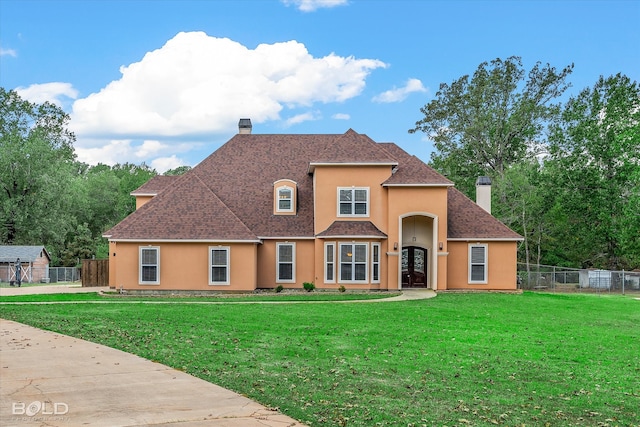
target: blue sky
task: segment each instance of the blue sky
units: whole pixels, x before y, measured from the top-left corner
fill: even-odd
[[[89,163],[146,163],[161,172],[184,164],[193,166],[237,133],[238,118],[251,117],[254,133],[342,133],[351,128],[380,142],[394,142],[427,162],[433,147],[425,135],[406,132],[421,118],[420,108],[434,98],[439,86],[474,72],[481,62],[520,55],[527,71],[538,61],[560,69],[574,62],[569,96],[595,83],[600,75],[608,76],[620,72],[640,82],[640,1],[533,1],[273,0],[199,1],[53,0],[0,0],[0,87],[17,90],[23,98],[36,102],[54,101],[71,115],[70,127],[77,135],[76,150],[79,160]]]

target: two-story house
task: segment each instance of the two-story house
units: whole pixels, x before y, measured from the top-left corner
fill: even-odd
[[[252,134],[249,119],[240,119],[240,132],[185,175],[174,177],[158,176],[132,193],[137,199],[137,210],[104,234],[110,241],[110,288],[130,290],[180,290],[251,291],[256,289],[301,288],[304,282],[312,282],[320,289],[396,290],[411,287],[424,287],[436,290],[459,289],[507,290],[516,288],[516,267],[517,245],[522,238],[457,190],[452,182],[393,143],[377,143],[365,135],[349,130],[343,134]]]

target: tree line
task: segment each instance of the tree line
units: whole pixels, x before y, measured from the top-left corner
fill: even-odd
[[[562,102],[574,65],[560,69],[539,63],[527,71],[516,56],[480,64],[473,75],[465,75],[449,84],[443,83],[432,100],[420,110],[423,116],[409,132],[423,132],[434,147],[430,165],[456,183],[457,188],[471,198],[475,199],[475,181],[478,176],[489,176],[493,183],[492,203],[494,216],[525,237],[519,248],[520,262],[583,268],[640,269],[640,90],[638,83],[621,74],[600,78],[591,86]],[[17,92],[0,88],[0,244],[25,245],[45,244],[53,258],[53,265],[76,265],[79,259],[108,257],[108,243],[101,234],[135,210],[135,201],[130,193],[156,175],[156,171],[145,164],[89,165],[77,161],[74,149],[75,136],[68,130],[69,116],[53,103],[34,104],[20,98]],[[190,168],[181,167],[164,174],[181,174]]]
[[[573,70],[573,63],[560,70],[538,63],[527,72],[518,56],[481,63],[472,76],[466,75],[449,84],[441,84],[434,98],[421,109],[423,116],[409,132],[425,132],[435,149],[431,157],[431,165],[454,181],[459,189],[474,200],[476,176],[489,176],[493,182],[493,214],[525,238],[519,249],[520,262],[583,268],[640,269],[640,90],[637,82],[622,74],[599,78],[592,87],[585,88],[564,102],[559,102],[570,86],[569,77]]]
[[[45,245],[52,258],[52,265],[75,266],[82,259],[108,257],[108,242],[101,234],[135,210],[135,199],[129,194],[158,173],[145,164],[136,165],[127,163],[112,166],[101,164],[90,166],[77,160],[74,149],[75,135],[68,130],[69,116],[58,107],[50,103],[36,104],[23,100],[15,91],[0,90],[0,245]],[[189,167],[181,167],[164,174],[183,174]]]

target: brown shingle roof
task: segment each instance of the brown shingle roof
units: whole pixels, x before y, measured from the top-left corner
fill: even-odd
[[[448,221],[448,239],[493,239],[516,240],[522,240],[522,236],[510,229],[458,190],[452,187],[448,187],[448,205],[447,209]]]
[[[151,240],[241,240],[258,241],[257,236],[248,229],[235,215],[196,175],[187,174],[176,180],[175,184],[160,195],[155,197],[104,234],[115,240],[122,239]]]
[[[341,135],[331,134],[238,134],[184,175],[167,177],[157,176],[132,194],[158,194],[142,207],[104,234],[114,240],[128,239],[145,240],[181,239],[186,240],[255,240],[268,237],[314,237],[313,177],[309,175],[310,165],[326,163],[376,163],[389,165],[390,178],[383,185],[434,185],[451,186],[451,182],[415,157],[410,155],[395,144],[378,144],[368,137],[350,130]],[[449,188],[449,238],[467,237],[476,238],[520,238],[517,234],[507,228],[456,190]],[[297,215],[273,215],[273,183],[281,179],[290,179],[297,183]],[[337,221],[317,236],[340,235],[348,236],[361,235],[387,237],[369,221]],[[399,164],[396,174],[391,175],[391,165]]]
[[[381,231],[370,221],[334,221],[327,229],[317,235],[317,237],[325,238],[326,237],[364,237],[385,238],[388,236]]]
[[[322,152],[310,159],[310,163],[371,163],[396,164],[397,160],[392,156],[377,143],[367,136],[363,134],[359,134],[350,128],[345,134],[339,135],[334,135]]]
[[[398,160],[398,167],[396,171],[383,185],[387,186],[394,185],[421,185],[454,186],[453,182],[442,175],[416,157],[410,155],[394,143],[380,143],[379,145],[383,147]]]

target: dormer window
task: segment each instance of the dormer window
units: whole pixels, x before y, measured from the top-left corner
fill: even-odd
[[[274,214],[278,215],[296,215],[296,189],[297,185],[294,181],[285,179],[274,182]]]
[[[292,203],[293,199],[292,193],[292,189],[288,187],[282,187],[278,189],[278,205],[277,212],[291,212],[293,209]]]

